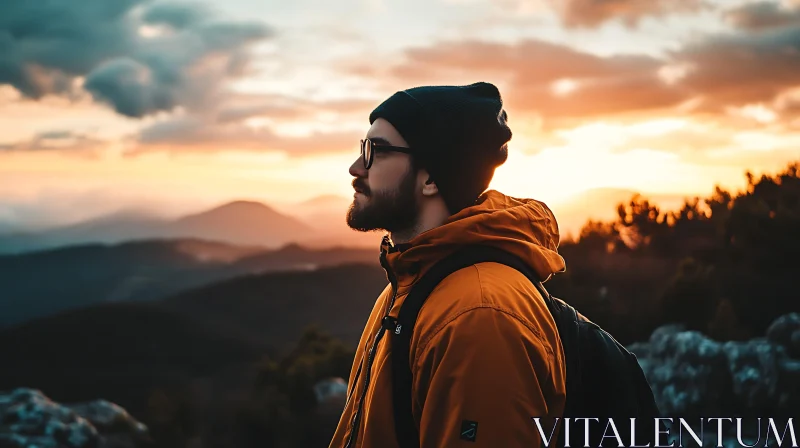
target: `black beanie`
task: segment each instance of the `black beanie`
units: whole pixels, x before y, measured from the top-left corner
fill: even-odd
[[[422,165],[431,175],[451,214],[473,204],[489,185],[496,168],[507,160],[507,142],[511,139],[512,133],[506,122],[507,118],[500,93],[494,85],[484,82],[464,86],[421,86],[397,92],[372,111],[369,118],[370,124],[379,118],[385,119],[397,129],[412,149],[417,150]]]

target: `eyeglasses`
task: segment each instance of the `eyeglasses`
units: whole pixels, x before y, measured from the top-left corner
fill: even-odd
[[[381,145],[376,143],[369,139],[363,139],[360,141],[361,145],[361,153],[362,159],[365,169],[370,169],[374,158],[374,153],[377,151],[391,151],[400,152],[408,154],[412,154],[415,152],[411,148],[386,145]]]

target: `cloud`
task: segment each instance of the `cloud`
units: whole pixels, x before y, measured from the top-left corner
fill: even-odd
[[[0,151],[42,151],[65,150],[71,153],[79,153],[85,155],[91,155],[93,151],[103,148],[108,145],[108,142],[85,133],[77,133],[65,130],[53,130],[39,133],[29,140],[5,144],[0,144]]]
[[[367,77],[389,79],[387,83],[401,88],[428,83],[466,83],[481,79],[503,85],[504,99],[509,109],[539,114],[550,121],[595,117],[600,115],[675,107],[690,96],[681,86],[666,82],[658,72],[667,62],[648,56],[621,56],[603,57],[573,49],[567,46],[536,40],[526,40],[512,44],[491,43],[478,41],[448,42],[408,50],[401,62],[383,72],[376,72],[374,67],[350,66],[353,71]]]
[[[251,44],[270,37],[274,33],[266,25],[254,22],[231,22],[217,19],[203,7],[187,4],[155,3],[145,0],[87,0],[79,2],[0,2],[0,84],[10,84],[28,98],[39,99],[46,95],[79,95],[82,87],[98,100],[110,104],[118,113],[132,117],[140,117],[181,107],[192,110],[215,103],[223,92],[226,82],[247,73],[250,60],[248,49]]]
[[[127,154],[135,155],[151,151],[188,152],[209,152],[229,150],[262,151],[267,152],[276,151],[286,153],[289,157],[326,153],[354,151],[364,131],[354,131],[354,123],[360,121],[366,125],[369,111],[376,105],[375,101],[357,99],[311,100],[279,94],[239,94],[226,97],[224,102],[203,114],[177,114],[144,127],[126,140]]]
[[[109,101],[118,113],[132,117],[141,117],[155,111],[173,109],[179,102],[177,89],[168,83],[148,66],[128,57],[112,60],[99,66],[88,75],[84,87],[97,97]]]
[[[142,16],[143,21],[152,25],[165,25],[177,29],[183,29],[202,21],[203,17],[209,13],[201,5],[178,4],[155,4],[148,8]]]
[[[331,115],[340,119],[361,115],[362,120],[365,120],[371,108],[376,106],[376,102],[372,100],[355,99],[316,100],[277,94],[249,94],[247,95],[238,95],[227,98],[225,104],[220,107],[217,113],[216,119],[218,123],[225,123],[263,117],[275,120],[288,121],[300,119],[314,119],[326,115]]]
[[[746,30],[707,35],[691,40],[662,57],[639,55],[600,56],[563,45],[532,39],[511,43],[497,43],[482,41],[446,41],[408,49],[394,64],[382,67],[351,62],[344,69],[368,79],[382,79],[387,91],[425,84],[464,84],[481,80],[493,82],[501,87],[513,123],[514,113],[537,115],[545,120],[544,128],[562,127],[589,119],[599,119],[611,116],[659,113],[674,116],[711,114],[726,120],[744,116],[758,123],[796,119],[798,95],[787,96],[787,92],[800,87],[800,25],[754,31]]]
[[[775,110],[779,113],[787,118],[800,118],[800,87],[792,89],[785,92],[778,97],[775,102]]]
[[[695,12],[709,6],[705,0],[548,0],[546,1],[558,11],[565,27],[578,27],[595,28],[612,19],[618,19],[631,28],[636,26],[640,20],[646,17],[657,17],[670,14]]]
[[[687,46],[671,55],[674,59],[692,67],[678,83],[703,98],[702,110],[721,112],[727,108],[752,104],[774,102],[785,92],[800,85],[800,26],[789,28],[783,28],[756,33],[739,33],[732,35],[711,36]]]
[[[726,11],[724,15],[726,20],[730,23],[739,28],[754,31],[791,26],[800,26],[800,2],[793,7],[779,4],[773,1],[761,1],[754,3],[748,3]]]
[[[334,152],[357,151],[359,139],[363,137],[362,133],[347,131],[328,132],[314,131],[304,135],[280,135],[267,126],[249,126],[240,122],[233,122],[210,125],[205,121],[196,117],[179,117],[160,122],[143,129],[131,146],[130,155],[135,155],[143,152],[157,150],[192,152],[232,150],[262,151],[266,152],[277,151],[284,152],[291,156],[303,156]]]

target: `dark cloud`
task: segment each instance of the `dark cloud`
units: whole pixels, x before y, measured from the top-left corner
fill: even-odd
[[[169,110],[175,107],[179,101],[178,88],[181,84],[175,79],[171,79],[170,73],[154,71],[146,65],[129,58],[117,58],[99,66],[86,77],[84,87],[98,97],[108,100],[114,107],[117,112],[126,116],[139,117],[146,115],[152,111]]]
[[[147,23],[153,25],[166,25],[175,29],[182,29],[201,21],[208,12],[198,5],[180,4],[174,3],[172,4],[157,4],[153,5],[146,10],[142,16],[142,20]]]
[[[643,17],[657,17],[672,14],[694,12],[709,6],[706,0],[548,0],[551,5],[557,9],[564,25],[568,27],[597,27],[608,21],[616,19],[631,27],[636,26]]]
[[[762,1],[754,3],[749,3],[733,9],[726,11],[725,17],[729,22],[738,27],[743,29],[756,31],[760,30],[790,26],[800,26],[800,4],[793,7],[788,7],[772,1]]]
[[[10,83],[28,97],[37,98],[49,93],[62,93],[71,88],[70,79],[90,72],[100,61],[122,55],[135,44],[136,34],[132,21],[125,19],[130,11],[141,0],[125,0],[110,2],[99,0],[78,2],[25,2],[13,1],[0,3],[0,83]]]
[[[247,51],[249,44],[272,36],[271,30],[263,24],[219,21],[202,7],[184,4],[155,3],[145,0],[87,0],[78,2],[0,2],[0,83],[11,84],[29,98],[37,99],[48,94],[65,95],[74,94],[78,78],[85,78],[84,86],[96,99],[109,103],[119,113],[133,117],[139,117],[160,111],[168,111],[178,106],[193,109],[216,103],[227,80],[245,74],[249,59]],[[141,34],[140,30],[149,30],[152,35]]]
[[[744,32],[732,35],[711,36],[687,46],[672,54],[672,58],[691,67],[684,78],[680,80],[680,85],[703,97],[703,110],[722,111],[729,107],[734,107],[754,103],[770,103],[777,99],[783,92],[800,85],[800,26],[787,28],[782,28],[755,33]]]

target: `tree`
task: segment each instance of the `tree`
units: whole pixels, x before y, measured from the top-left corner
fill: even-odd
[[[751,173],[747,173],[748,186],[746,192],[734,198],[725,225],[724,250],[719,260],[723,276],[720,280],[726,296],[730,297],[737,314],[746,318],[746,323],[754,333],[762,333],[774,318],[785,313],[800,310],[796,289],[797,274],[800,270],[800,171],[800,163],[792,163],[783,171],[774,176],[763,175],[757,179]]]
[[[627,204],[619,204],[617,208],[619,233],[626,245],[634,250],[645,251],[650,247],[661,249],[665,234],[669,231],[666,221],[666,215],[661,212],[658,207],[639,194],[635,194]]]
[[[579,239],[578,240],[582,247],[591,252],[611,252],[625,246],[620,239],[619,233],[614,223],[606,223],[599,221],[589,220],[581,229]]]
[[[316,420],[315,412],[317,405],[314,387],[317,382],[332,377],[348,377],[355,353],[343,343],[312,326],[306,329],[297,345],[289,354],[277,361],[265,357],[260,364],[250,399],[244,403],[239,413],[239,420],[247,437],[247,443],[253,446],[273,446],[277,447],[316,446],[323,440],[329,441],[332,434],[325,432],[334,428],[325,427],[309,429],[308,422]]]
[[[699,331],[706,331],[709,322],[714,315],[717,305],[717,295],[712,277],[714,273],[714,267],[699,262],[691,257],[682,261],[673,280],[661,298],[661,314],[665,323],[681,323],[686,325],[688,329]]]

